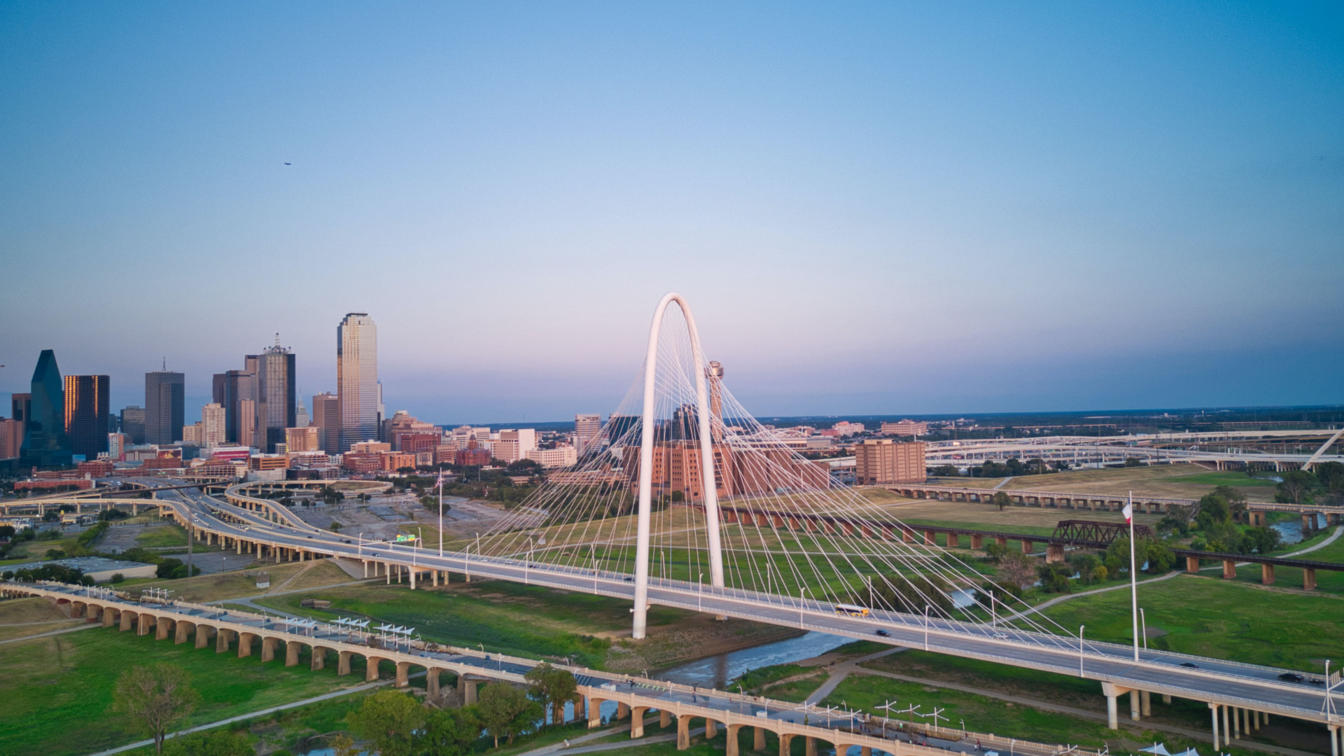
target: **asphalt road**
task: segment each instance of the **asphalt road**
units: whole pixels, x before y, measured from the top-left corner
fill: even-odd
[[[1080,655],[1078,639],[936,619],[891,612],[876,612],[866,619],[836,614],[830,604],[729,589],[704,590],[699,584],[650,579],[649,603],[707,612],[971,658],[982,659],[1024,668],[1057,672],[1178,697],[1248,708],[1311,721],[1344,724],[1344,716],[1324,713],[1324,687],[1280,681],[1277,676],[1286,670],[1145,649],[1135,663],[1132,647],[1085,641]],[[302,523],[278,525],[257,514],[191,490],[165,491],[163,499],[189,513],[197,524],[219,533],[323,554],[450,571],[633,600],[634,579],[623,574],[571,569],[449,552],[439,558],[437,551],[387,543],[361,544]],[[241,520],[247,524],[232,524],[216,516],[216,511]],[[1335,710],[1344,709],[1344,695],[1334,694]],[[878,628],[888,632],[888,637],[876,636]],[[173,485],[145,478],[146,483]]]

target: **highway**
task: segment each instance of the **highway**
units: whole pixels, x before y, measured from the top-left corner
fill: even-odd
[[[1332,724],[1344,724],[1344,717],[1324,712],[1325,692],[1323,686],[1278,680],[1286,670],[1145,649],[1135,663],[1132,647],[1013,629],[938,619],[880,610],[866,618],[837,615],[830,604],[733,589],[711,589],[689,582],[651,579],[649,603],[793,627],[1011,665],[1078,676],[1117,686]],[[565,568],[510,559],[447,551],[441,558],[435,550],[382,542],[360,544],[309,525],[279,525],[254,512],[207,496],[197,489],[164,490],[161,501],[200,528],[229,537],[321,555],[409,567],[415,570],[439,570],[633,600],[633,578],[621,573]],[[1338,692],[1333,697],[1337,710],[1344,702]],[[875,635],[880,628],[888,637]]]

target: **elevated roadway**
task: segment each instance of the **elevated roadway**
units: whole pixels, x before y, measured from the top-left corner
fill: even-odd
[[[837,615],[833,606],[820,602],[734,589],[711,589],[687,582],[655,579],[650,582],[649,603],[845,636],[1087,678],[1101,682],[1114,723],[1117,697],[1130,692],[1131,714],[1137,717],[1144,696],[1154,693],[1203,701],[1214,710],[1254,711],[1335,725],[1344,724],[1336,710],[1342,702],[1338,693],[1332,695],[1333,708],[1324,706],[1327,698],[1323,687],[1279,680],[1287,670],[1152,650],[1140,650],[1138,662],[1131,647],[1033,632],[882,611],[865,618]],[[361,544],[322,530],[276,522],[277,513],[256,511],[188,490],[177,490],[164,502],[169,514],[207,539],[278,560],[342,557],[359,561],[376,575],[434,582],[448,572],[633,600],[632,576],[619,573],[568,568],[499,557],[484,557],[466,552],[438,552],[390,543]],[[285,509],[262,499],[261,508]]]

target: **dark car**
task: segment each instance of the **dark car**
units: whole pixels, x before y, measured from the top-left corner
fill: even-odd
[[[622,579],[626,582],[633,582],[633,578],[628,576]]]
[[[1289,682],[1300,683],[1305,682],[1305,677],[1299,673],[1288,673],[1279,674],[1278,679]]]
[[[890,633],[888,631],[881,629],[876,629],[876,635],[883,637],[890,637]]]
[[[1198,665],[1190,662],[1181,662],[1180,666],[1188,668],[1198,668]]]

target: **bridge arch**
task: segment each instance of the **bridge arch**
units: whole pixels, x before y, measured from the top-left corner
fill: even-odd
[[[641,431],[640,472],[638,496],[636,571],[632,636],[636,639],[645,638],[647,623],[647,601],[650,557],[651,495],[655,415],[655,383],[660,332],[664,315],[668,307],[675,302],[682,312],[687,325],[694,361],[702,482],[712,586],[724,587],[723,565],[720,542],[719,515],[704,357],[693,315],[689,305],[679,293],[669,291],[658,303],[652,321],[645,367]]]

